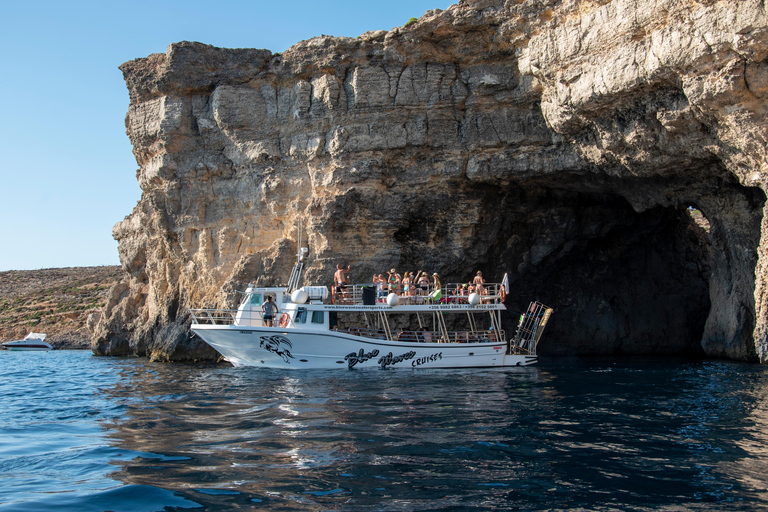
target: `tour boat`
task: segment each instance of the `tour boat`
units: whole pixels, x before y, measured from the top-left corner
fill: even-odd
[[[510,338],[502,327],[502,314],[509,314],[503,302],[509,291],[506,276],[502,283],[484,283],[482,292],[465,295],[457,293],[458,286],[450,284],[431,290],[428,295],[399,295],[393,292],[380,297],[374,284],[347,285],[341,293],[331,293],[326,286],[299,286],[307,249],[302,248],[287,285],[283,287],[247,287],[237,310],[191,309],[191,330],[235,366],[300,369],[359,368],[372,367],[453,368],[524,366],[537,362],[536,347],[553,309],[532,301],[526,311],[515,315],[516,331]],[[279,309],[271,327],[263,317],[262,305],[269,295]]]
[[[42,333],[33,333],[31,332],[22,340],[11,341],[2,343],[2,345],[5,349],[13,351],[53,350],[53,347],[51,344],[44,341],[47,335]]]

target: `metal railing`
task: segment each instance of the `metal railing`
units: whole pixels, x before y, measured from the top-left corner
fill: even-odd
[[[229,325],[234,323],[239,311],[235,310],[211,309],[190,309],[193,324],[206,324]],[[241,321],[244,315],[250,321],[252,316],[256,319],[261,320],[261,314],[259,311],[258,315],[252,315],[248,311],[241,316]]]
[[[416,286],[405,294],[400,288],[399,299],[399,304],[426,304],[449,303],[468,303],[468,298],[471,293],[469,283],[448,283],[440,288],[439,293],[435,293],[436,289],[431,286],[426,293]],[[331,299],[333,304],[354,305],[363,305],[363,289],[368,288],[374,288],[374,303],[384,303],[390,292],[388,286],[382,291],[377,284],[350,284],[337,293],[335,286],[332,290]],[[502,284],[498,283],[484,283],[478,294],[481,299],[481,303],[497,303],[503,301]]]
[[[499,331],[500,337],[494,330],[470,331],[447,331],[447,337],[439,331],[419,330],[405,330],[393,335],[391,341],[429,343],[504,343],[506,331]],[[383,329],[373,329],[349,327],[351,328],[334,329],[335,332],[365,337],[373,339],[386,340],[388,339]]]

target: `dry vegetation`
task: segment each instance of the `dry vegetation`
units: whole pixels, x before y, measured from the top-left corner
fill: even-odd
[[[119,280],[123,272],[120,266],[103,266],[99,267],[79,267],[0,272],[0,340],[5,341],[22,338],[30,331],[48,333],[47,340],[57,348],[90,348],[90,337],[86,325],[88,315],[102,308],[106,302],[109,289]]]

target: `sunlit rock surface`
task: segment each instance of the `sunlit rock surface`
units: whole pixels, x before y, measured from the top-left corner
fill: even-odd
[[[93,330],[93,350],[99,354],[140,354],[163,360],[204,360],[215,354],[188,334],[189,307],[231,307],[244,284],[285,284],[294,259],[299,220],[312,255],[306,279],[330,283],[335,263],[352,263],[352,281],[362,282],[387,269],[438,271],[445,282],[467,281],[480,269],[491,282],[509,273],[513,288],[507,304],[517,310],[536,298],[556,309],[539,353],[698,353],[749,361],[768,360],[765,220],[768,26],[763,2],[649,0],[549,1],[465,1],[445,11],[430,11],[409,27],[363,34],[358,39],[322,37],[300,42],[282,54],[246,49],[232,50],[185,42],[170,45],[167,51],[121,65],[132,101],[125,122],[138,164],[142,197],[133,212],[113,228],[125,274]]]

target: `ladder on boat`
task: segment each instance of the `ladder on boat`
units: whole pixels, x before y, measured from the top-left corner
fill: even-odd
[[[531,302],[526,312],[522,314],[520,320],[517,331],[512,341],[509,345],[508,352],[511,354],[521,350],[532,354],[536,354],[536,348],[550,316],[554,310],[538,301]]]

